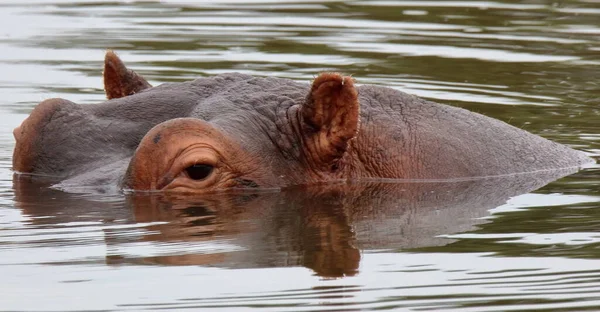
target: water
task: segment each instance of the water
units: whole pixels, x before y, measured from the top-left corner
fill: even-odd
[[[79,193],[66,193],[14,178],[10,170],[13,145],[12,131],[39,101],[57,96],[83,104],[103,101],[101,67],[105,48],[115,49],[128,65],[156,84],[232,71],[310,81],[319,71],[334,70],[353,75],[359,83],[380,84],[489,115],[555,141],[599,155],[600,2],[592,0],[548,1],[239,1],[232,0],[139,2],[77,1],[10,1],[0,3],[0,259],[0,311],[138,311],[142,310],[335,311],[381,310],[534,311],[600,310],[600,194],[600,172],[596,166],[553,182],[561,173],[447,183],[394,184],[357,183],[348,188],[339,185],[215,198],[131,195],[92,195],[84,189]]]

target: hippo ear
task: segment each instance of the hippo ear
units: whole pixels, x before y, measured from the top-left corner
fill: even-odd
[[[108,99],[119,98],[134,94],[138,92],[152,87],[144,78],[133,71],[128,69],[116,54],[112,50],[107,50],[105,58],[103,75],[105,92]]]
[[[310,164],[321,168],[333,171],[338,167],[338,162],[344,155],[349,145],[350,140],[357,136],[359,124],[359,109],[358,94],[351,77],[345,77],[337,73],[321,73],[313,82],[305,103],[300,109],[302,124],[302,132],[305,148],[308,153],[307,157]]]

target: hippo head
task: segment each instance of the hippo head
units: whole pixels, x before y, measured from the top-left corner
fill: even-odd
[[[352,79],[335,73],[324,73],[317,76],[311,85],[280,78],[266,78],[234,73],[153,87],[138,74],[128,69],[115,54],[109,51],[105,58],[104,81],[108,101],[92,105],[79,105],[63,99],[50,99],[40,103],[14,133],[16,140],[13,162],[15,172],[58,179],[62,188],[112,186],[116,189],[153,190],[200,193],[228,189],[278,188],[344,180],[375,179],[408,179],[429,180],[474,178],[577,167],[594,161],[583,153],[545,139],[497,120],[459,108],[435,103],[388,88],[364,85],[356,88]]]
[[[351,141],[357,134],[359,123],[358,95],[351,78],[334,73],[321,74],[309,85],[278,78],[258,78],[238,73],[221,75],[183,83],[164,84],[153,88],[143,77],[126,67],[113,52],[107,51],[104,68],[104,84],[108,102],[90,105],[79,105],[63,99],[50,99],[38,104],[29,117],[14,132],[16,143],[13,159],[13,168],[16,172],[59,179],[63,186],[117,185],[121,188],[139,190],[164,190],[184,192],[208,192],[221,189],[242,188],[277,188],[285,186],[343,179],[349,160],[347,154]]]

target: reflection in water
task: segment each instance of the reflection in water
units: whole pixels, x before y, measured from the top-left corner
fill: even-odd
[[[437,237],[441,235],[467,231],[482,220],[488,210],[501,205],[513,196],[529,192],[571,172],[564,170],[460,181],[386,183],[374,182],[329,184],[311,187],[297,187],[281,192],[245,193],[219,193],[207,195],[143,194],[128,194],[124,201],[69,194],[47,188],[22,176],[15,175],[16,202],[26,215],[58,215],[62,222],[74,222],[86,214],[101,213],[104,220],[128,220],[142,225],[133,230],[129,227],[109,227],[103,229],[107,250],[106,261],[110,264],[130,263],[172,265],[207,265],[242,268],[255,267],[306,266],[322,277],[338,277],[355,275],[360,267],[360,250],[407,249],[448,244],[451,240]],[[43,223],[46,219],[34,220]]]
[[[598,265],[600,170],[587,170],[554,182],[529,195],[519,196],[489,215],[485,208],[500,205],[509,197],[542,186],[542,178],[513,183],[485,181],[475,183],[381,186],[356,185],[340,190],[298,189],[279,194],[267,193],[196,199],[140,198],[102,195],[68,194],[22,180],[14,182],[10,166],[14,142],[12,131],[40,100],[59,96],[81,104],[103,102],[101,63],[105,48],[112,48],[154,84],[235,71],[261,76],[276,76],[308,81],[319,71],[334,70],[354,75],[358,83],[375,83],[479,112],[561,143],[598,154],[600,109],[598,99],[600,11],[595,0],[543,1],[384,1],[222,0],[200,1],[4,0],[0,4],[0,72],[0,267],[0,310],[20,311],[27,310],[205,310],[308,311],[339,310],[522,311],[600,310]],[[323,276],[347,276],[335,279],[313,276],[315,272]]]

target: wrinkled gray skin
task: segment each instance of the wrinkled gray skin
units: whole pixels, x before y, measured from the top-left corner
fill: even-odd
[[[360,110],[360,122],[357,137],[350,141],[348,151],[348,163],[343,174],[323,174],[307,166],[301,159],[305,153],[298,137],[293,135],[294,107],[303,106],[310,89],[310,84],[279,78],[265,78],[236,73],[229,73],[182,83],[168,83],[142,90],[138,93],[93,105],[78,105],[66,100],[56,100],[44,117],[35,126],[37,134],[32,140],[28,152],[31,159],[29,173],[55,177],[62,182],[59,186],[65,189],[92,186],[110,186],[116,189],[121,187],[131,158],[143,137],[154,125],[180,117],[192,117],[206,121],[238,144],[265,173],[264,179],[252,187],[284,187],[292,185],[317,183],[330,180],[383,178],[404,179],[456,179],[501,175],[580,166],[593,161],[582,153],[491,118],[459,108],[434,103],[390,88],[368,85],[357,87]],[[25,139],[16,134],[17,144]],[[15,151],[15,163],[22,157]]]

